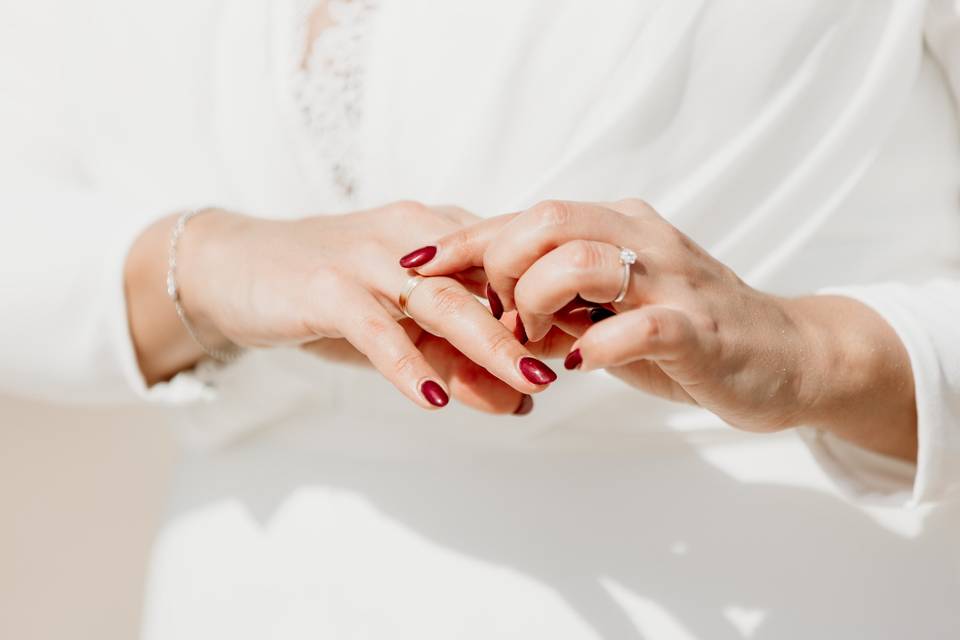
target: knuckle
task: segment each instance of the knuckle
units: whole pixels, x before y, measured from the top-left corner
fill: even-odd
[[[513,291],[513,302],[517,309],[529,313],[538,313],[539,301],[539,291],[533,287],[529,286],[528,281],[521,279],[517,284]]]
[[[463,249],[469,247],[471,236],[470,232],[465,229],[461,229],[450,234],[442,239],[440,243],[444,246],[445,249],[454,250]]]
[[[691,270],[683,272],[681,277],[683,286],[691,292],[695,293],[701,289],[704,283],[704,274]]]
[[[685,322],[673,316],[654,314],[649,318],[650,324],[648,331],[649,339],[656,341],[668,348],[682,352],[686,352],[691,346],[691,334]]]
[[[463,289],[461,285],[452,280],[437,278],[431,278],[439,282],[431,284],[429,291],[431,303],[435,310],[441,314],[446,315],[458,313],[468,301],[470,294]]]
[[[345,276],[334,269],[318,268],[305,275],[300,288],[298,298],[295,302],[300,311],[300,322],[305,333],[324,336],[339,332],[337,320],[330,313],[326,306],[317,302],[329,299],[342,299],[348,297],[349,282]]]
[[[318,300],[341,299],[348,297],[353,286],[351,278],[340,270],[333,268],[322,267],[313,270],[306,278],[305,286],[303,288],[304,302],[307,306],[315,307]]]
[[[672,225],[665,223],[664,233],[667,241],[671,247],[684,253],[690,253],[699,254],[699,249],[687,235]]]
[[[406,353],[401,355],[392,362],[392,371],[399,377],[416,377],[422,362],[422,357],[417,353]]]
[[[539,203],[531,209],[531,213],[539,225],[545,227],[560,227],[568,224],[571,220],[573,216],[573,210],[568,203],[557,200],[547,200]]]
[[[603,263],[603,255],[596,244],[585,240],[577,240],[568,243],[569,250],[568,262],[574,269],[584,271],[591,270],[599,266]]]
[[[371,235],[367,235],[352,242],[351,251],[358,259],[358,263],[363,264],[376,264],[376,261],[380,260],[384,252],[384,241],[382,237]]]
[[[654,341],[663,338],[663,324],[660,317],[656,315],[649,315],[641,328],[641,336],[647,341]]]
[[[465,209],[455,205],[444,205],[431,208],[431,212],[447,221],[457,224],[463,224],[469,221],[477,220],[478,218]]]
[[[337,293],[341,292],[345,287],[347,280],[345,275],[337,269],[322,266],[316,268],[311,271],[308,277],[309,286],[309,290],[322,292],[331,291]]]
[[[494,356],[508,354],[512,355],[518,343],[512,334],[505,332],[498,332],[491,335],[486,339],[485,343],[487,351]]]
[[[488,277],[491,281],[504,278],[509,275],[510,256],[505,249],[501,249],[499,244],[493,244],[487,248],[483,255],[483,268]],[[498,294],[503,295],[503,293],[498,289]]]
[[[407,222],[421,219],[430,212],[428,207],[421,202],[410,200],[397,201],[391,205],[391,212],[402,222]]]
[[[377,341],[383,338],[391,330],[387,323],[384,319],[374,316],[362,316],[357,321],[357,327],[360,333],[373,341]]]
[[[699,314],[693,318],[694,327],[698,330],[710,335],[718,334],[720,331],[720,326],[718,321],[714,317],[705,315],[699,315]]]
[[[649,216],[656,213],[655,211],[646,201],[639,198],[627,198],[617,202],[618,208],[624,211],[629,215],[634,216]]]
[[[691,311],[685,314],[687,321],[684,328],[684,334],[688,339],[700,342],[718,337],[721,332],[721,324],[714,314],[707,310]]]

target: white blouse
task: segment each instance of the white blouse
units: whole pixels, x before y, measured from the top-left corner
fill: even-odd
[[[348,370],[284,350],[254,353],[228,368],[207,364],[147,390],[139,374],[127,329],[121,267],[133,238],[157,215],[210,203],[266,217],[336,213],[402,198],[456,203],[485,215],[515,210],[547,197],[600,200],[639,195],[758,288],[787,295],[823,290],[856,297],[883,314],[907,346],[916,380],[920,449],[917,468],[868,453],[810,429],[801,433],[820,465],[851,494],[887,504],[937,501],[960,488],[960,132],[954,97],[960,94],[960,4],[954,0],[785,0],[770,2],[666,0],[329,1],[330,26],[308,45],[306,24],[316,2],[195,0],[71,3],[51,1],[0,6],[0,211],[0,391],[66,402],[165,402],[175,427],[196,450],[180,464],[170,514],[153,559],[145,632],[147,638],[630,637],[810,637],[827,621],[839,637],[905,637],[920,626],[932,638],[958,626],[953,608],[911,593],[960,595],[954,561],[953,538],[912,513],[840,500],[792,433],[767,438],[737,433],[704,412],[649,399],[602,374],[565,376],[526,419],[483,417],[454,407],[425,418],[370,371]]]

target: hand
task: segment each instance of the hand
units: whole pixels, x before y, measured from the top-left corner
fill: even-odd
[[[564,363],[569,369],[607,368],[639,388],[671,399],[697,403],[736,426],[753,431],[772,431],[799,424],[827,424],[860,442],[871,441],[876,449],[900,454],[910,449],[910,424],[915,425],[911,375],[905,351],[888,325],[869,309],[849,299],[821,297],[788,300],[754,290],[641,201],[627,200],[608,204],[545,202],[519,214],[502,216],[454,232],[438,240],[434,259],[417,268],[423,275],[439,275],[482,265],[489,279],[491,308],[518,309],[521,323],[531,341],[541,340],[555,323],[578,337]],[[623,302],[612,304],[622,285],[621,245],[637,251]],[[877,438],[876,423],[895,416],[902,427],[892,439]],[[594,324],[584,306],[612,310],[609,315],[593,310],[593,318],[612,315]]]
[[[407,309],[414,321],[403,319],[396,300],[410,276],[396,261],[396,255],[426,239],[461,227],[476,218],[453,207],[431,209],[415,203],[400,203],[370,211],[289,221],[265,220],[212,210],[189,221],[178,250],[178,272],[182,302],[190,318],[209,342],[226,338],[244,346],[303,345],[318,353],[327,350],[327,341],[342,338],[359,351],[400,390],[423,408],[446,405],[448,389],[463,401],[484,410],[507,413],[530,406],[526,395],[540,391],[555,377],[470,293],[483,285],[482,274],[466,270],[451,277],[427,278],[411,293]],[[130,309],[135,336],[138,314]]]

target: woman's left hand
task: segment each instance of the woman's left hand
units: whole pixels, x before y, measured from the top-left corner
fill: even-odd
[[[482,265],[490,283],[491,308],[516,309],[530,341],[537,342],[556,324],[578,338],[566,358],[567,369],[609,369],[635,386],[666,398],[697,403],[738,427],[753,431],[772,431],[795,425],[843,420],[854,396],[858,406],[868,405],[878,391],[863,388],[868,381],[879,389],[910,387],[911,393],[896,393],[903,415],[913,415],[912,379],[905,351],[890,327],[871,310],[851,299],[821,296],[789,300],[756,291],[639,199],[600,204],[548,201],[521,213],[489,219],[438,240],[436,258],[417,269],[424,275],[439,275]],[[621,246],[635,251],[637,258],[629,272],[625,292]],[[865,407],[857,420],[884,417]],[[616,313],[600,322],[589,321],[604,315],[601,306]]]

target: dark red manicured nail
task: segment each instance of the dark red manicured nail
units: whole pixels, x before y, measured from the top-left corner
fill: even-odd
[[[564,361],[564,367],[568,370],[573,370],[579,368],[582,363],[582,356],[579,348],[570,352],[566,357]]]
[[[405,268],[415,268],[424,265],[435,257],[437,250],[437,246],[425,246],[411,252],[400,259],[399,264]]]
[[[523,395],[519,405],[513,413],[513,415],[521,416],[529,414],[533,409],[534,405],[534,401],[530,395]]]
[[[603,307],[598,307],[590,309],[589,313],[589,317],[592,323],[597,323],[615,315],[616,313]]]
[[[425,399],[431,404],[437,407],[442,407],[448,404],[449,398],[447,394],[439,384],[432,380],[428,380],[422,383],[420,390]]]
[[[521,317],[518,314],[516,317],[516,324],[514,333],[517,340],[523,345],[528,342],[528,337]]]
[[[498,320],[502,317],[504,310],[502,302],[497,294],[493,289],[489,283],[486,286],[486,295],[492,315]]]
[[[519,369],[526,379],[535,384],[540,385],[545,385],[551,383],[557,379],[556,373],[541,361],[531,357],[522,357],[519,362]]]

